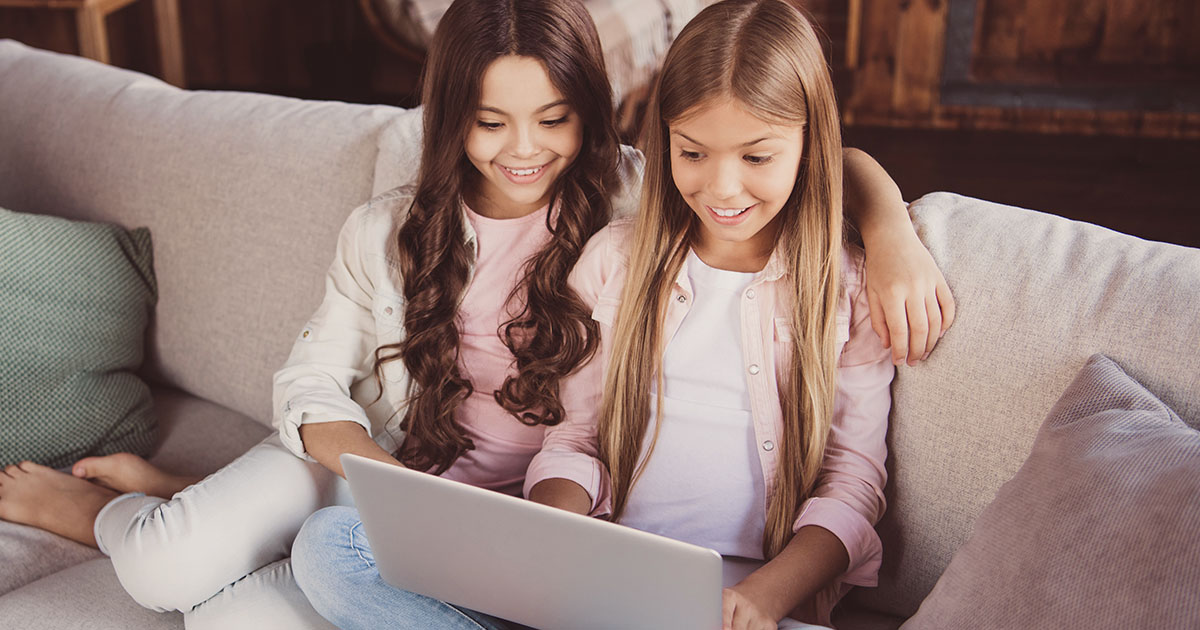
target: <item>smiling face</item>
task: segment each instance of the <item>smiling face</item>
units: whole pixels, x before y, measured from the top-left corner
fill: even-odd
[[[700,106],[669,126],[672,176],[677,190],[700,220],[697,241],[692,244],[698,256],[711,266],[736,271],[758,271],[764,267],[775,245],[781,221],[778,216],[791,194],[796,181],[803,149],[803,127],[773,124],[756,117],[735,99],[724,99]]]
[[[549,203],[555,183],[579,153],[582,143],[583,128],[580,119],[553,84],[543,64],[535,58],[508,55],[499,58],[488,67],[483,76],[477,118],[466,138],[465,148],[468,158],[480,174],[467,201],[477,213],[493,218],[513,218],[528,215]]]

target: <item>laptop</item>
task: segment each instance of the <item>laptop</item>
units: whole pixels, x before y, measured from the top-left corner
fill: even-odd
[[[721,627],[722,558],[716,551],[450,480],[345,453],[340,459],[382,578],[395,587],[543,630],[717,629]]]

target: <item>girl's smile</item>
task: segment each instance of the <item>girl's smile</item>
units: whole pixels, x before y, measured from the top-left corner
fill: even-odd
[[[705,206],[709,211],[715,215],[714,220],[720,224],[730,226],[739,224],[756,204],[750,206],[737,208],[718,208],[710,206]]]
[[[530,167],[512,167],[496,164],[502,173],[507,176],[509,180],[517,184],[530,184],[538,181],[546,170],[546,164]]]

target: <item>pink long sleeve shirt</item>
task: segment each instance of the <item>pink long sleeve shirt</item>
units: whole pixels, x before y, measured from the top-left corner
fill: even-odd
[[[894,373],[889,354],[871,328],[860,252],[848,249],[843,254],[843,292],[836,314],[838,367],[833,420],[821,471],[811,497],[797,511],[792,531],[811,525],[823,527],[839,538],[851,559],[845,573],[816,597],[817,622],[828,624],[830,611],[851,586],[875,586],[883,549],[874,527],[886,509],[884,498],[887,418],[890,407],[890,384]],[[525,479],[525,495],[540,481],[551,478],[565,478],[580,484],[593,499],[592,515],[610,513],[610,479],[606,468],[597,458],[596,423],[610,351],[610,336],[625,280],[634,221],[625,218],[612,223],[590,240],[570,278],[571,285],[593,309],[593,317],[601,327],[601,351],[563,383],[561,392],[567,413],[565,422],[547,430],[541,452],[533,458]],[[777,376],[787,372],[792,340],[789,328],[784,267],[777,251],[741,295],[742,362],[749,389],[754,431],[767,503],[772,499],[783,420]],[[685,263],[672,288],[661,339],[668,343],[689,311],[693,296]]]

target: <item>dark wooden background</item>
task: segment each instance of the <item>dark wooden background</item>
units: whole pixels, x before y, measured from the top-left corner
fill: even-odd
[[[935,190],[948,190],[1097,223],[1141,237],[1200,247],[1200,10],[1198,0],[811,0],[806,4],[827,35],[829,55],[844,112],[846,142],[872,153],[890,172],[910,199]],[[420,67],[377,40],[354,0],[181,0],[180,7],[188,88],[258,91],[299,97],[413,106]],[[154,74],[159,73],[150,3],[143,0],[109,17],[112,64]],[[0,8],[0,35],[52,50],[76,53],[74,20],[67,11]]]

